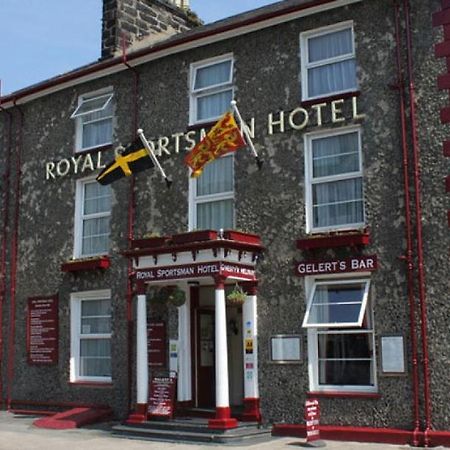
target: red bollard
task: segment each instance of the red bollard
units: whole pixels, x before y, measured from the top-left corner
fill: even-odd
[[[320,412],[319,401],[316,399],[310,399],[305,401],[305,410],[306,432],[306,445],[312,447],[321,447],[326,446],[324,442],[320,440],[320,429],[319,431]]]

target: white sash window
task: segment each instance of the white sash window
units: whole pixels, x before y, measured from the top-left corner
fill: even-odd
[[[356,90],[357,88],[355,51],[353,28],[352,22],[347,22],[336,25],[302,33],[300,35],[301,61],[302,95],[303,100],[318,98]]]

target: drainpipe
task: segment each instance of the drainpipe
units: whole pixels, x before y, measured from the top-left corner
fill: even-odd
[[[401,57],[400,20],[399,16],[400,12],[400,5],[396,0],[394,1],[395,15],[396,60],[397,70],[397,87],[399,94],[399,106],[401,130],[403,168],[404,197],[405,207],[405,225],[406,249],[406,255],[401,257],[405,262],[407,266],[407,293],[410,311],[410,334],[412,354],[413,400],[413,406],[414,426],[412,446],[419,447],[420,420],[419,415],[419,383],[418,360],[418,354],[416,330],[414,284],[414,276],[412,244],[412,227],[411,218],[409,180],[409,169],[405,105],[404,78]]]
[[[429,433],[432,427],[431,420],[430,381],[428,346],[427,323],[427,315],[426,296],[423,255],[422,211],[421,202],[420,167],[419,168],[420,152],[417,130],[416,105],[413,66],[411,23],[410,6],[408,0],[403,0],[406,28],[408,73],[409,83],[410,109],[410,116],[411,136],[413,160],[413,171],[415,210],[415,217],[417,241],[418,287],[421,319],[421,328],[423,363],[424,395],[425,420],[424,441],[425,448],[429,446]]]
[[[132,358],[133,352],[133,322],[132,318],[133,288],[133,269],[132,258],[128,258],[127,273],[127,292],[126,296],[127,306],[127,340],[128,356],[127,360],[128,366],[128,409],[131,410],[132,404],[132,372],[133,362]],[[128,223],[127,227],[128,249],[131,249],[134,233],[136,205],[135,186],[135,179],[133,175],[130,179],[128,202]],[[132,71],[134,77],[133,90],[133,119],[132,123],[133,131],[132,135],[136,138],[138,126],[138,115],[137,100],[139,84],[139,74],[135,68],[129,65],[127,61],[125,39],[123,35],[123,50],[122,61],[125,66]]]
[[[2,238],[0,262],[0,408],[3,408],[3,366],[3,347],[4,341],[3,318],[3,309],[5,301],[6,285],[6,251],[8,239],[7,231],[8,227],[9,217],[10,191],[11,150],[12,144],[12,114],[0,106],[0,111],[2,111],[6,114],[8,119],[6,131],[6,155],[4,179],[3,191],[4,193]]]
[[[8,365],[7,380],[8,384],[7,389],[7,409],[11,410],[11,398],[12,384],[14,377],[15,338],[15,323],[16,317],[15,310],[17,274],[18,240],[21,186],[21,159],[23,128],[23,112],[14,100],[14,106],[19,111],[18,134],[16,150],[16,157],[15,194],[15,203],[14,220],[11,243],[11,257],[10,280],[10,303],[9,332]]]

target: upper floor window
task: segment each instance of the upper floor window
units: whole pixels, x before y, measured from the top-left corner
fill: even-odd
[[[91,178],[77,181],[75,213],[75,230],[74,257],[81,257],[104,254],[109,252],[111,204],[111,189],[110,185],[103,186]]]
[[[302,33],[300,35],[301,61],[302,96],[303,100],[311,99],[338,94],[357,89],[355,48],[352,22],[347,22],[336,25]]]
[[[357,228],[364,226],[363,176],[360,128],[351,127],[344,130],[317,133],[305,134],[305,183],[307,232]]]
[[[233,155],[227,155],[212,162],[206,165],[201,176],[190,180],[190,229],[229,229],[234,227],[234,159]]]
[[[99,291],[90,291],[71,293],[71,364],[70,381],[102,381],[107,382],[111,381],[111,290],[101,290]]]
[[[217,58],[196,63],[191,66],[190,103],[190,124],[212,121],[220,117],[226,110],[230,108],[230,103],[233,98],[233,60],[232,55],[225,55]]]
[[[373,312],[369,294],[370,280],[366,278],[360,279],[346,279],[341,277],[337,279],[326,280],[322,279],[308,280],[306,284],[309,292],[307,311],[302,325],[308,328],[308,346],[310,386],[311,391],[353,391],[376,392],[376,373],[375,340],[373,324]]]
[[[78,105],[71,117],[76,120],[76,151],[82,151],[104,145],[111,144],[112,140],[113,122],[113,104],[112,100],[113,94],[110,92],[108,93],[84,95],[79,98]]]

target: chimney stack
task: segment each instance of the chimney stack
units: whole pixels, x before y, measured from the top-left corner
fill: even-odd
[[[106,59],[122,53],[123,39],[125,38],[127,47],[138,41],[145,39],[149,44],[195,27],[202,25],[202,21],[189,8],[189,0],[103,0],[102,47],[101,59]]]

